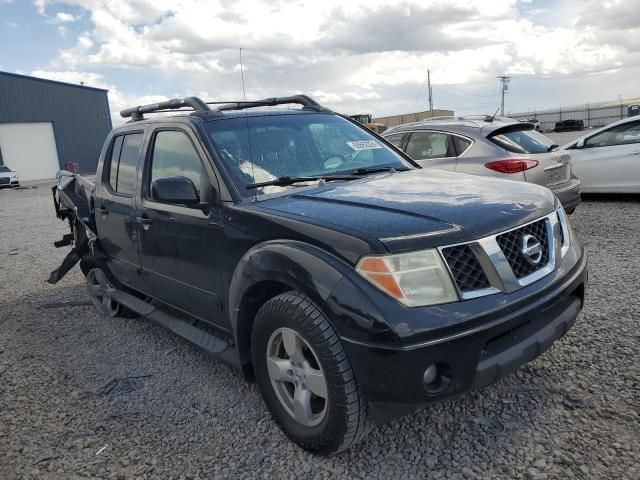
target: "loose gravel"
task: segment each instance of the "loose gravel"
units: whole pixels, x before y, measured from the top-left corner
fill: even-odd
[[[86,302],[84,280],[77,268],[55,287],[44,283],[50,270],[58,266],[67,249],[56,250],[51,243],[65,232],[65,225],[55,219],[48,187],[0,192],[0,479],[25,478],[288,478],[573,479],[603,478],[640,479],[640,379],[639,328],[640,202],[632,198],[588,198],[571,219],[590,256],[590,284],[585,308],[571,332],[543,356],[497,384],[454,400],[441,403],[376,429],[362,444],[345,453],[324,459],[301,451],[280,432],[265,408],[256,387],[245,383],[239,373],[170,333],[143,319],[101,318]]]

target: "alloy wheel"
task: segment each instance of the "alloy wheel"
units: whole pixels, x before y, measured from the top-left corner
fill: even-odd
[[[105,273],[99,268],[93,268],[88,273],[86,278],[88,293],[96,309],[103,315],[109,317],[113,317],[117,315],[120,305],[109,297],[109,292],[115,289],[114,288],[107,279]]]
[[[280,402],[289,415],[302,425],[309,427],[315,426],[321,423],[327,414],[328,402],[327,381],[316,354],[306,340],[294,330],[290,328],[283,327],[274,331],[269,339],[267,346],[266,359],[268,373],[273,387]]]

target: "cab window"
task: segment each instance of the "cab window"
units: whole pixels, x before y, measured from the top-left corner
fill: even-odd
[[[134,133],[130,134],[116,136],[113,141],[109,161],[107,183],[114,192],[124,195],[132,196],[135,190],[137,168],[142,140],[142,133]]]
[[[149,181],[149,186],[158,178],[181,176],[188,178],[192,181],[201,199],[204,198],[203,193],[209,191],[206,187],[209,181],[198,153],[187,134],[181,131],[159,131],[155,137],[152,154]]]

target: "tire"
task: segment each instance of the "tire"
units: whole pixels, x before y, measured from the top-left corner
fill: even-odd
[[[252,331],[251,342],[251,352],[255,376],[265,404],[284,433],[304,449],[317,454],[328,455],[345,450],[356,444],[370,431],[372,424],[368,418],[365,400],[360,391],[353,371],[338,336],[325,315],[308,297],[296,290],[278,295],[264,304],[257,313]],[[320,379],[320,374],[324,379],[324,390]],[[290,356],[294,343],[296,352]],[[302,408],[302,404],[307,404],[309,409]],[[295,398],[302,399],[296,404]]]

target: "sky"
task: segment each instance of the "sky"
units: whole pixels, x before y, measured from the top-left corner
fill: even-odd
[[[381,116],[428,110],[426,78],[430,69],[434,107],[453,110],[458,114],[495,113],[500,101],[498,74],[512,76],[505,101],[505,112],[521,112],[640,96],[640,0],[446,0],[401,0],[392,2],[373,0],[114,0],[0,0],[0,70],[108,89],[113,121],[119,123],[117,111],[129,106],[196,94],[208,100],[239,100],[243,98],[240,52],[247,100],[305,92],[331,108],[346,114],[365,113]]]

